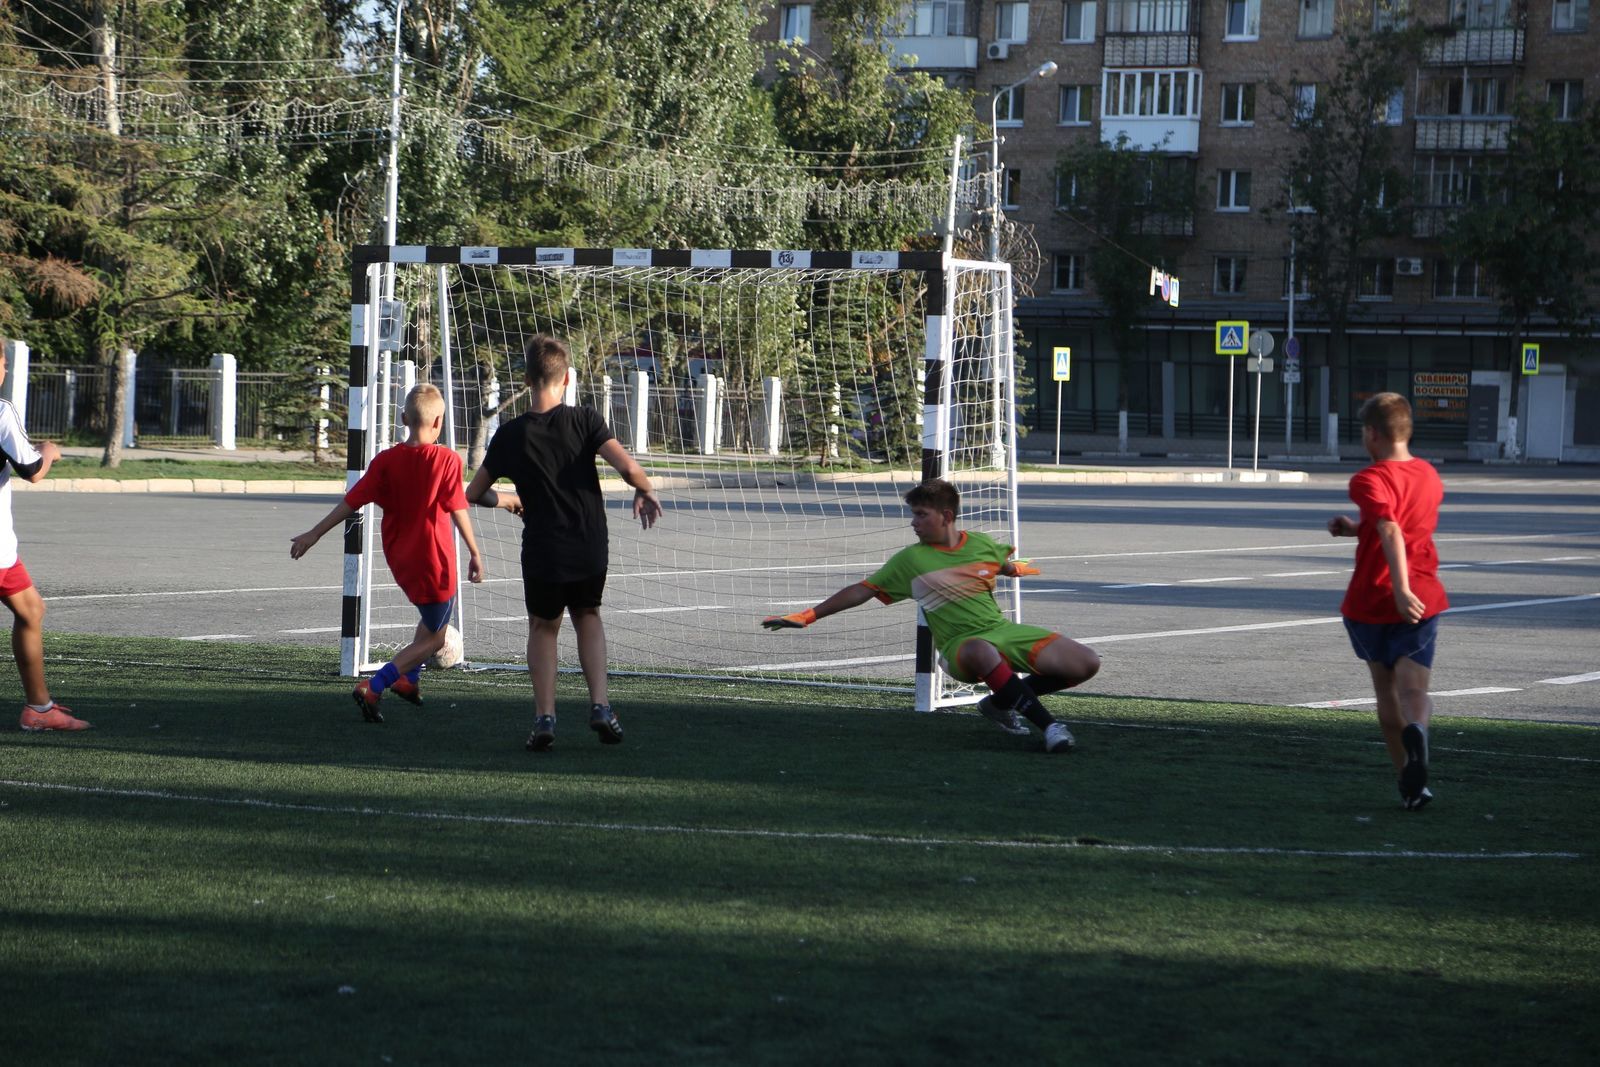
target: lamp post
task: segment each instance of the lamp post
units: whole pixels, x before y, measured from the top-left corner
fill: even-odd
[[[1054,61],[1046,61],[1021,80],[995,90],[991,98],[991,223],[989,234],[988,256],[991,262],[997,262],[999,258],[999,231],[1002,214],[1001,195],[1002,176],[1000,171],[998,121],[997,109],[999,98],[1037,78],[1044,79],[1053,76],[1059,68]]]

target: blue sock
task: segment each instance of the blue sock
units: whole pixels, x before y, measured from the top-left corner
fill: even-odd
[[[419,682],[422,668],[420,664],[405,672],[405,677],[414,684]]]
[[[369,683],[370,691],[375,694],[381,694],[383,690],[393,684],[399,676],[399,672],[391,661],[384,665],[371,679]]]

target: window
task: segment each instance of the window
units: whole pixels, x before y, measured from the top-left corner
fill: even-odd
[[[1292,86],[1294,99],[1292,115],[1293,121],[1298,124],[1314,123],[1316,116],[1316,107],[1317,85],[1313,83],[1297,83]]]
[[[964,36],[966,32],[966,0],[919,0],[910,6],[910,16],[904,32],[907,36],[927,37]]]
[[[1059,292],[1082,292],[1085,287],[1085,274],[1086,260],[1082,253],[1056,253],[1054,259],[1054,273],[1052,290]]]
[[[1213,292],[1218,295],[1243,295],[1247,262],[1245,257],[1231,256],[1215,256]]]
[[[1005,174],[1003,208],[1013,210],[1019,207],[1022,173],[1020,169],[1008,169]]]
[[[1488,158],[1470,155],[1417,156],[1414,169],[1415,190],[1414,194],[1419,205],[1431,207],[1452,207],[1485,201],[1491,180],[1496,174],[1495,164]]]
[[[1553,30],[1569,32],[1579,32],[1587,30],[1589,14],[1589,0],[1555,0],[1553,7]]]
[[[1384,300],[1393,298],[1395,264],[1393,258],[1381,257],[1361,259],[1358,283],[1358,298],[1368,300]]]
[[[1250,206],[1251,173],[1247,171],[1233,170],[1220,170],[1218,180],[1218,192],[1217,207],[1219,211],[1248,211]]]
[[[1056,208],[1061,209],[1072,209],[1078,205],[1078,179],[1075,173],[1058,172],[1056,182]]]
[[[1512,27],[1511,14],[1512,0],[1450,0],[1450,21],[1456,26],[1472,29],[1508,28]]]
[[[1107,33],[1188,33],[1190,0],[1110,0],[1107,13]]]
[[[1397,88],[1391,94],[1385,103],[1378,109],[1378,113],[1375,117],[1375,123],[1389,125],[1399,125],[1403,122],[1404,114],[1404,88]]]
[[[1467,75],[1431,79],[1424,83],[1422,103],[1426,108],[1425,114],[1461,116],[1494,116],[1505,115],[1511,99],[1509,77],[1502,75],[1471,76]]]
[[[1259,37],[1260,0],[1226,0],[1224,39],[1255,39]]]
[[[1470,260],[1453,261],[1441,259],[1435,260],[1433,294],[1435,299],[1479,299],[1487,297],[1489,293],[1486,277],[1476,261]]]
[[[1094,94],[1094,85],[1073,85],[1059,87],[1059,125],[1083,125],[1093,122]]]
[[[1379,32],[1404,29],[1408,25],[1410,0],[1374,0],[1374,8],[1373,29]]]
[[[780,40],[789,41],[802,45],[807,44],[810,38],[810,25],[812,4],[784,4],[781,9]]]
[[[1255,86],[1252,82],[1239,84],[1223,84],[1222,89],[1222,108],[1221,121],[1223,125],[1253,125],[1255,108]]]
[[[997,95],[994,100],[995,118],[998,125],[1007,126],[1020,126],[1023,121],[1024,87],[1019,85],[1001,91],[1002,87],[996,86]]]
[[[1575,80],[1549,81],[1548,92],[1548,100],[1552,104],[1556,118],[1564,120],[1576,119],[1582,107],[1582,81]]]
[[[1335,0],[1301,0],[1298,33],[1301,38],[1328,37],[1333,34]]]
[[[1086,43],[1094,41],[1097,3],[1093,2],[1073,2],[1069,0],[1063,4],[1063,19],[1062,42],[1067,43]]]
[[[1301,173],[1288,175],[1285,182],[1285,188],[1289,212],[1301,214],[1315,214],[1314,199],[1312,194],[1313,182],[1310,174]]]
[[[1198,116],[1200,82],[1201,72],[1193,70],[1107,70],[1104,76],[1104,113],[1106,117],[1166,117],[1189,118]]]
[[[1029,4],[1021,2],[1000,2],[995,5],[995,41],[1024,43],[1028,40]]]

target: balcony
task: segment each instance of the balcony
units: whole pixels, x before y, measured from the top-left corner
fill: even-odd
[[[1105,37],[1104,62],[1105,67],[1187,67],[1199,65],[1199,37],[1191,33],[1149,34],[1114,34],[1108,32]]]
[[[890,54],[896,58],[896,63],[901,69],[974,71],[977,66],[979,38],[962,36],[894,36],[887,38]]]
[[[1508,116],[1420,116],[1416,118],[1415,150],[1419,152],[1498,152],[1506,150],[1513,119]]]
[[[1413,238],[1437,239],[1445,236],[1461,209],[1457,206],[1426,206],[1413,209],[1411,215]]]
[[[1524,61],[1525,30],[1512,28],[1460,29],[1442,40],[1429,42],[1424,51],[1422,63],[1427,66],[1496,65],[1522,65]]]
[[[1147,118],[1119,116],[1101,118],[1101,139],[1104,144],[1115,145],[1124,134],[1130,148],[1175,153],[1194,153],[1198,151],[1200,119],[1160,116]]]

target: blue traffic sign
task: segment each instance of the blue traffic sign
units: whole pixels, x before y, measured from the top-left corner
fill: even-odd
[[[1218,320],[1216,324],[1216,353],[1220,355],[1239,356],[1248,355],[1249,337],[1249,324],[1247,320]]]

